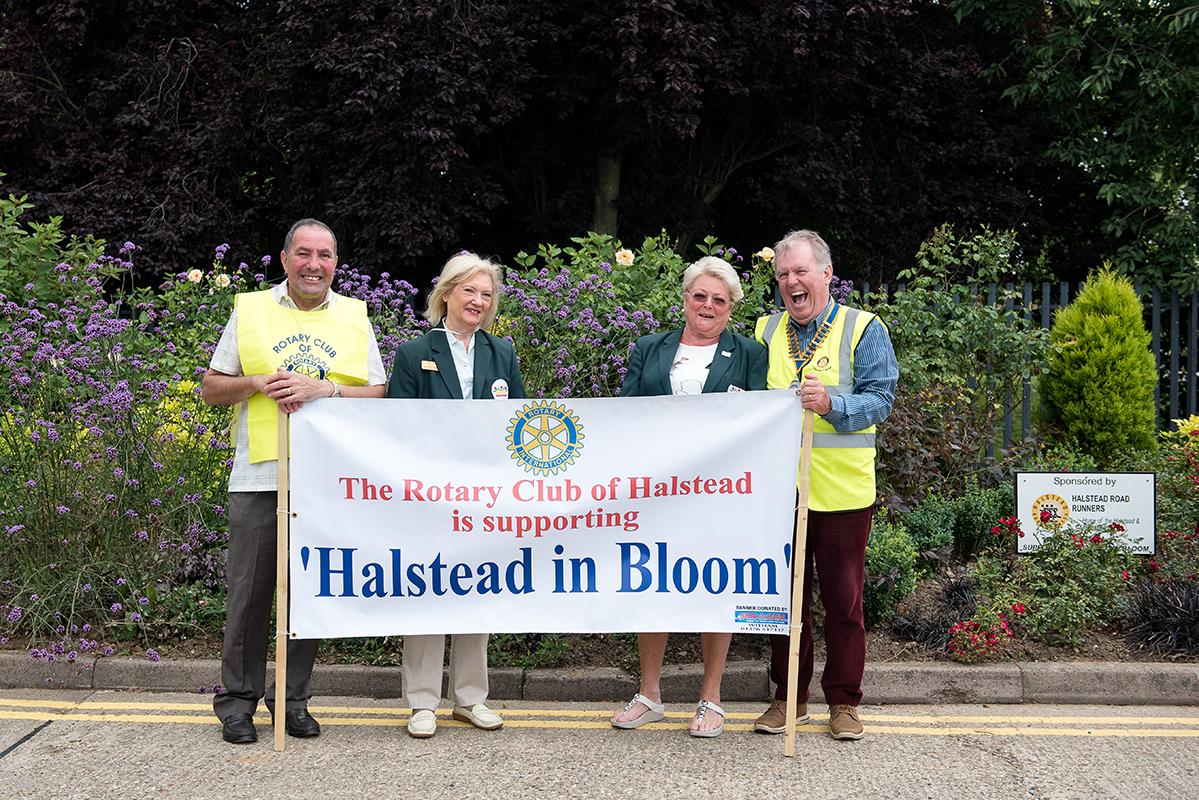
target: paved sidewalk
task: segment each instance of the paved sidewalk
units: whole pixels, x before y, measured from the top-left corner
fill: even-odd
[[[1199,705],[1199,665],[1152,662],[1027,662],[969,665],[944,662],[867,662],[862,703],[885,704],[1046,703],[1120,705]],[[0,651],[0,689],[32,688],[142,690],[209,693],[221,677],[218,660],[165,660],[155,663],[144,659],[105,657],[47,664],[30,659],[24,652]],[[490,697],[499,700],[614,702],[625,700],[637,690],[636,677],[616,668],[535,669],[492,668]],[[402,696],[400,668],[350,665],[318,665],[314,674],[313,695],[393,698]],[[722,701],[763,701],[770,696],[765,662],[730,662],[722,687]],[[665,702],[691,702],[697,696],[702,670],[700,665],[666,666],[661,683]],[[818,678],[813,680],[814,700],[819,700]]]

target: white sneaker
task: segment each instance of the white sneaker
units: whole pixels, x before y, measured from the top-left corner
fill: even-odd
[[[414,711],[407,725],[407,732],[411,737],[421,739],[433,737],[437,729],[437,722],[435,714],[432,710],[424,709]]]
[[[503,727],[503,721],[501,717],[482,703],[477,703],[473,707],[457,706],[453,708],[452,715],[454,719],[469,723],[475,727],[484,730],[497,730]]]

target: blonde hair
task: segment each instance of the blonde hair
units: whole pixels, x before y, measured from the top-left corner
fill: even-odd
[[[740,302],[744,297],[744,292],[738,275],[729,263],[720,258],[712,256],[705,256],[690,265],[683,274],[682,283],[682,288],[685,293],[689,291],[699,277],[706,275],[717,278],[724,283],[730,295],[730,299],[735,303]]]
[[[437,282],[429,296],[425,317],[435,326],[441,324],[447,313],[447,296],[460,284],[471,279],[479,273],[485,273],[491,278],[493,289],[492,302],[480,325],[480,329],[488,329],[494,322],[498,312],[500,297],[503,288],[501,267],[471,252],[463,251],[448,260],[442,269]]]

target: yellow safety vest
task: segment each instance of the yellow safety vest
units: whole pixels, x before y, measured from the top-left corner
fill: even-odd
[[[364,301],[342,296],[321,310],[305,311],[281,305],[268,290],[236,295],[238,347],[243,373],[247,375],[270,374],[279,369],[298,372],[319,379],[329,379],[338,384],[363,385],[368,381],[367,360],[370,328]],[[247,417],[250,463],[256,463],[278,459],[278,406],[274,400],[256,391],[249,399]]]
[[[767,385],[769,389],[797,387],[808,374],[813,374],[826,385],[830,397],[851,394],[853,390],[853,354],[867,326],[876,316],[868,312],[841,305],[829,331],[804,368],[804,375],[798,375],[787,341],[788,314],[783,312],[758,319],[755,331],[757,340],[768,347],[769,355]],[[875,426],[851,433],[839,433],[818,414],[815,419],[809,490],[809,508],[818,511],[856,510],[871,506],[876,502],[875,459]]]

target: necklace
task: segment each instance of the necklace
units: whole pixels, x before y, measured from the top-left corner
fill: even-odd
[[[840,306],[834,300],[830,308],[807,346],[800,349],[795,325],[788,319],[787,336],[789,353],[796,365],[796,380],[799,381],[803,370],[815,351],[827,337]]]

